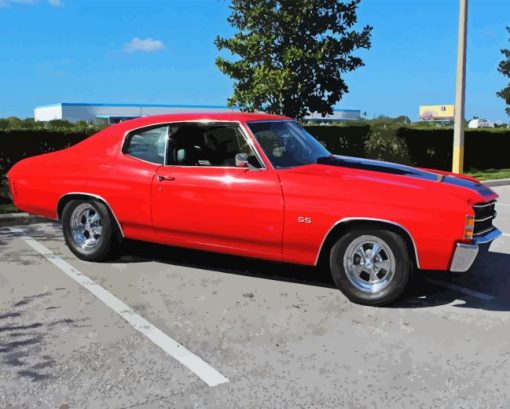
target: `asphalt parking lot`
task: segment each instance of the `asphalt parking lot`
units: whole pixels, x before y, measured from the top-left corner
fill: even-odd
[[[461,275],[425,273],[399,304],[390,308],[371,308],[351,304],[333,285],[327,274],[313,269],[132,242],[127,244],[120,258],[108,263],[89,263],[78,260],[65,246],[59,225],[47,222],[16,226],[0,226],[0,408],[392,408],[510,408],[510,186],[493,188],[500,194],[497,225],[506,234],[494,242],[469,273]]]

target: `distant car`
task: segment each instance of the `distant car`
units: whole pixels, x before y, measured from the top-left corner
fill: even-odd
[[[112,126],[68,149],[26,159],[16,164],[8,174],[13,201],[19,209],[61,221],[66,242],[73,253],[82,260],[97,261],[106,259],[122,239],[127,238],[197,249],[313,266],[323,263],[330,268],[334,281],[351,301],[371,305],[383,305],[395,301],[404,290],[416,269],[463,271],[470,269],[481,244],[488,243],[501,234],[494,226],[496,193],[473,178],[377,161],[333,155],[292,119],[274,115],[235,113],[205,113],[168,115],[136,119]]]
[[[468,122],[468,128],[474,129],[479,128],[494,128],[495,126],[495,124],[494,123],[484,119],[474,119]]]

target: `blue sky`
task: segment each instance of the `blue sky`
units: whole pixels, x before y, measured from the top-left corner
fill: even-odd
[[[143,0],[116,1],[84,0],[0,0],[0,117],[12,115],[23,117],[32,116],[34,106],[60,102],[96,102],[224,105],[232,90],[232,82],[217,70],[213,61],[218,53],[213,43],[215,35],[228,35],[233,33],[226,20],[229,13],[228,0]],[[362,0],[359,10],[359,25],[373,25],[372,49],[361,52],[366,66],[346,76],[350,91],[336,107],[361,109],[371,117],[375,115],[408,115],[416,120],[419,104],[446,104],[454,102],[458,7],[458,0]],[[499,49],[510,46],[505,26],[510,25],[510,0],[470,0],[468,42],[466,117],[477,115],[493,120],[508,120],[504,112],[504,101],[495,96],[495,92],[503,87],[507,81],[496,70],[501,57]]]

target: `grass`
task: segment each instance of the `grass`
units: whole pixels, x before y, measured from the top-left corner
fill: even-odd
[[[499,179],[510,178],[510,169],[488,169],[484,170],[470,170],[466,172],[466,174],[474,177],[481,180],[488,180]]]

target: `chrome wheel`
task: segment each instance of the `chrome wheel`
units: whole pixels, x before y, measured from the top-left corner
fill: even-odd
[[[73,241],[76,246],[85,251],[91,251],[97,248],[101,242],[102,234],[102,221],[99,212],[92,204],[86,203],[82,203],[73,210],[70,219],[70,228]]]
[[[358,237],[349,244],[344,254],[343,265],[347,276],[349,280],[356,289],[366,293],[375,293],[381,291],[387,287],[393,279],[395,272],[395,257],[389,245],[383,240],[375,236],[364,235]]]

